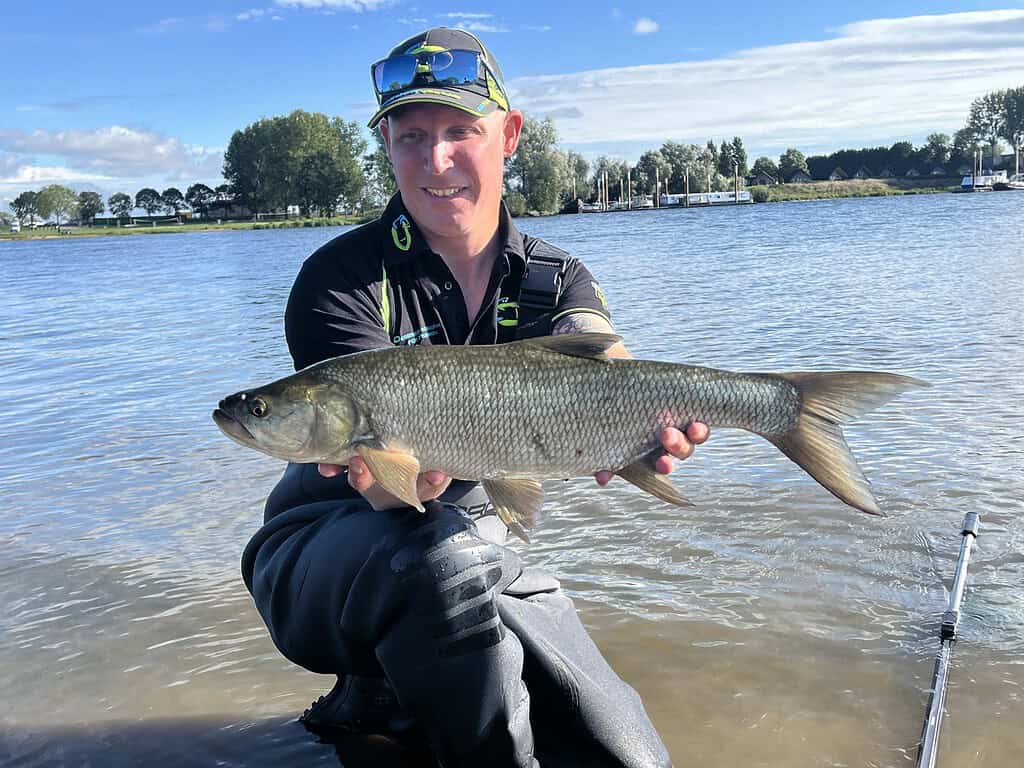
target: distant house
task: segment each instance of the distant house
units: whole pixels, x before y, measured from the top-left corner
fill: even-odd
[[[905,174],[906,177],[918,177],[922,174],[914,167],[911,167]]]
[[[946,169],[941,166],[936,166],[931,170],[930,175],[934,177],[943,177],[947,175]]]
[[[805,172],[801,170],[797,170],[788,180],[789,183],[804,183],[811,182],[812,178]]]
[[[862,165],[856,172],[852,177],[856,179],[863,180],[871,178],[871,174],[866,166]]]
[[[970,175],[973,170],[972,166],[965,164],[960,165],[957,171],[957,175],[961,176]]]
[[[756,185],[775,185],[779,183],[775,177],[763,171],[759,171],[758,173],[747,178],[747,184],[751,186]]]
[[[841,166],[837,166],[828,177],[828,181],[838,181],[845,180],[849,178],[848,174],[843,170]]]
[[[217,200],[207,205],[204,219],[220,219],[224,220],[235,219],[251,219],[253,215],[252,211],[244,205],[237,204],[229,200]]]
[[[885,166],[879,174],[879,178],[894,178],[895,174],[889,166]]]

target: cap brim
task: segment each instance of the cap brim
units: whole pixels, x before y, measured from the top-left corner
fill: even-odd
[[[500,108],[499,104],[491,99],[472,92],[452,89],[428,88],[421,88],[412,90],[387,100],[374,115],[368,123],[368,128],[373,129],[383,117],[396,108],[417,103],[427,103],[440,104],[458,109],[469,114],[479,117],[485,116]]]

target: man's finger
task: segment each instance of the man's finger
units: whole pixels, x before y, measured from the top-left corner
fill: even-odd
[[[684,433],[673,427],[667,427],[662,430],[660,437],[663,447],[668,453],[677,458],[682,459],[688,458],[693,453],[693,445]]]
[[[603,487],[607,485],[613,477],[614,473],[606,470],[602,470],[595,474],[595,478],[598,484]]]
[[[348,478],[349,484],[356,490],[361,493],[365,492],[375,483],[375,479],[363,460],[359,457],[353,457],[349,465]]]
[[[710,434],[710,428],[705,424],[701,422],[693,422],[687,427],[686,436],[692,444],[701,444],[707,440]]]
[[[318,464],[318,471],[320,475],[326,478],[334,477],[344,472],[345,467],[341,465],[321,463],[322,464]]]

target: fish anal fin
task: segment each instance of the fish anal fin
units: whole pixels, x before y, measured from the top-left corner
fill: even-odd
[[[392,451],[364,446],[358,446],[354,452],[364,460],[377,483],[386,491],[422,513],[424,508],[418,497],[417,488],[417,478],[420,472],[420,464],[416,457],[408,453],[397,451]]]
[[[541,348],[554,353],[583,358],[607,359],[605,352],[616,344],[622,341],[621,336],[611,333],[586,332],[588,333],[571,333],[527,339],[516,343]]]
[[[534,479],[504,479],[482,480],[483,487],[495,508],[500,519],[518,536],[526,542],[529,542],[528,531],[540,520],[544,497],[544,493],[540,483]]]
[[[632,464],[616,470],[616,474],[640,489],[668,503],[682,507],[692,506],[690,501],[683,497],[666,476],[656,472],[651,456],[646,456]]]

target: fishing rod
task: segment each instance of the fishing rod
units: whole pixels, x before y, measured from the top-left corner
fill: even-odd
[[[949,670],[953,646],[956,642],[961,603],[966,584],[968,563],[979,531],[979,518],[977,513],[969,512],[964,517],[961,533],[962,540],[954,578],[947,607],[944,613],[940,630],[940,648],[936,659],[926,719],[924,725],[917,760],[917,768],[935,768],[938,754],[939,738],[944,709]]]

